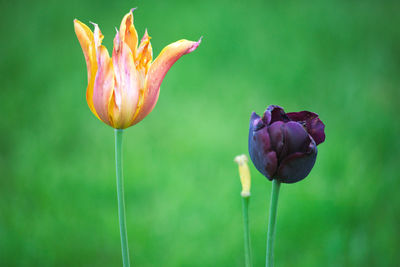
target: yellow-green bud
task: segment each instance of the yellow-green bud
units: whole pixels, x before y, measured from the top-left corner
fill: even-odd
[[[247,163],[248,159],[246,155],[242,154],[235,157],[234,160],[237,164],[238,162],[240,179],[242,185],[242,189],[241,196],[244,197],[249,197],[250,195],[251,180],[249,168]]]

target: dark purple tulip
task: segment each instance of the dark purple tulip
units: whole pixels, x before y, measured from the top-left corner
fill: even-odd
[[[277,179],[281,182],[286,183],[295,183],[305,178],[310,172],[314,165],[317,154],[317,145],[325,141],[324,125],[316,113],[306,111],[287,113],[280,106],[272,105],[266,109],[262,118],[253,112],[250,119],[249,140],[249,153],[251,159],[258,171],[259,171],[270,180]]]

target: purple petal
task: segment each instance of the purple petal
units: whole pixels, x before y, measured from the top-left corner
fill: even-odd
[[[258,115],[254,112],[252,112],[250,120],[250,124],[249,129],[251,131],[256,131],[264,127],[265,126],[259,115]]]
[[[311,141],[311,139],[306,131],[300,123],[291,121],[286,123],[281,127],[283,127],[284,139],[284,147],[287,154],[284,156],[292,154],[296,152],[306,152]]]
[[[267,159],[265,163],[265,173],[264,175],[270,180],[272,180],[272,178],[275,174],[278,164],[278,160],[275,151],[271,151],[267,153],[266,157]]]
[[[276,175],[281,182],[286,183],[294,183],[299,181],[305,178],[310,172],[314,166],[317,154],[317,150],[316,143],[312,140],[309,147],[309,151],[305,153],[299,152],[290,155],[281,162]]]
[[[284,111],[282,107],[275,105],[270,105],[265,112],[264,115],[263,120],[266,115],[266,114],[270,114],[270,119],[269,124],[271,124],[277,121],[281,121],[285,122],[289,121],[289,119]]]
[[[323,142],[324,142],[325,138],[325,135],[324,130],[325,126],[321,120],[319,119],[318,114],[312,112],[306,111],[303,111],[299,112],[294,112],[285,114],[290,118],[290,120],[299,122],[304,124],[304,125],[307,129],[307,131],[312,137],[316,143],[316,145],[318,145]]]
[[[268,127],[271,143],[271,148],[275,151],[278,158],[281,158],[282,151],[284,147],[284,135],[282,126],[284,125],[284,122],[280,121],[276,121],[269,126]]]
[[[256,126],[260,124],[261,120],[257,114],[253,113],[250,122],[250,127],[248,144],[250,157],[257,170],[261,172],[265,176],[271,180],[275,173],[277,166],[277,159],[275,151],[271,151],[271,144],[267,126],[260,128]]]
[[[268,110],[265,110],[265,111],[262,118],[263,122],[267,125],[269,125],[271,120],[271,114],[270,110],[266,109]]]

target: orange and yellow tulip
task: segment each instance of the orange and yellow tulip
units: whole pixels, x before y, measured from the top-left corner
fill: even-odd
[[[193,51],[199,46],[200,40],[196,42],[185,40],[175,42],[165,47],[156,59],[152,62],[152,48],[147,29],[138,47],[138,36],[133,23],[133,8],[123,19],[114,39],[114,46],[111,58],[105,46],[101,45],[103,37],[97,24],[92,23],[94,27],[94,32],[86,25],[75,18],[74,22],[75,32],[82,48],[87,65],[88,83],[86,97],[89,107],[95,116],[105,123],[116,129],[124,129],[136,124],[146,117],[153,109],[158,99],[160,86],[166,74],[171,67],[180,57]]]

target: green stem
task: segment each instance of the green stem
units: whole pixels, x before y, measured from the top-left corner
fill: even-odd
[[[244,224],[244,237],[245,257],[245,266],[248,267],[252,267],[252,263],[251,246],[249,228],[249,224],[248,211],[249,201],[250,197],[248,196],[246,197],[242,197],[243,218]]]
[[[122,163],[122,139],[123,129],[115,129],[115,149],[116,171],[117,192],[118,202],[118,211],[120,231],[121,243],[122,254],[123,264],[124,267],[130,267],[129,254],[128,243],[126,225],[125,213],[124,190],[123,180]]]
[[[273,179],[272,184],[271,200],[270,204],[269,217],[268,230],[267,241],[266,266],[268,267],[272,267],[273,265],[273,250],[275,231],[276,220],[277,210],[278,199],[279,195],[280,183],[277,179]]]

